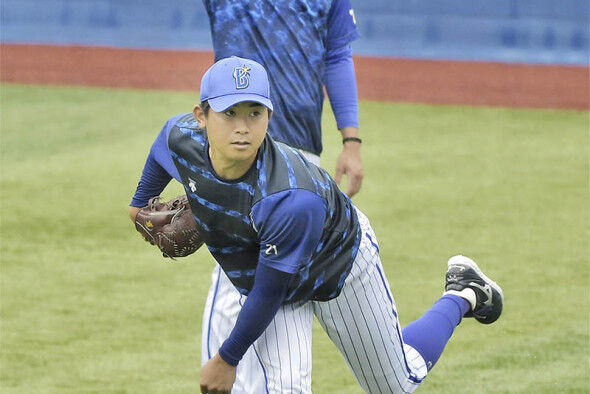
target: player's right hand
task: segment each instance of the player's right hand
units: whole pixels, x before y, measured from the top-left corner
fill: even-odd
[[[236,367],[225,362],[218,353],[206,363],[201,370],[200,384],[201,394],[230,394],[232,388],[236,378]]]

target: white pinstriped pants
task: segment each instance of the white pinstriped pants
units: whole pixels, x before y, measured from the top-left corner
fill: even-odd
[[[400,326],[394,300],[379,257],[376,237],[365,215],[357,211],[363,235],[357,256],[340,295],[334,299],[326,302],[309,302],[300,306],[286,305],[280,308],[277,314],[260,338],[250,347],[238,366],[237,376],[232,393],[256,394],[261,393],[311,393],[311,339],[313,318],[314,314],[330,338],[340,351],[360,385],[367,393],[409,393],[414,391],[425,377],[427,369],[423,359],[416,350],[403,343]],[[202,359],[203,364],[214,355],[233,329],[237,316],[246,297],[239,294],[221,269],[217,267],[212,275],[213,283],[208,295],[203,322]]]

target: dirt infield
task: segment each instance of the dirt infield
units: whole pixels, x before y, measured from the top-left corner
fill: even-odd
[[[355,57],[360,99],[409,102],[537,108],[556,108],[590,110],[590,68],[566,66],[539,66],[478,62],[465,62],[362,57]],[[1,81],[7,82],[63,85],[80,85],[197,91],[200,76],[213,61],[213,52],[120,49],[97,47],[1,44]]]

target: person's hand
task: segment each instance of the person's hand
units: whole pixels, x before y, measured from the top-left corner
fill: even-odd
[[[361,187],[364,175],[361,154],[361,143],[357,141],[352,140],[344,142],[342,151],[337,160],[336,167],[335,176],[334,178],[338,186],[340,186],[342,175],[346,175],[348,179],[346,193],[350,198],[359,191]],[[347,136],[343,131],[343,137]]]
[[[200,383],[201,393],[218,394],[230,394],[234,382],[236,378],[236,367],[225,362],[218,353],[206,363],[201,370],[200,379]]]

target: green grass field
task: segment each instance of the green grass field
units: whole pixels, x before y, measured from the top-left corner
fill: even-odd
[[[589,112],[526,110],[363,102],[361,106],[365,176],[362,192],[353,200],[370,218],[380,241],[383,261],[404,325],[420,316],[442,292],[446,258],[457,253],[469,254],[504,288],[505,313],[495,325],[483,326],[469,319],[460,324],[441,359],[419,391],[423,393],[586,393],[590,391],[589,170]],[[126,212],[150,144],[166,120],[176,113],[190,111],[197,97],[193,94],[150,91],[6,85],[2,86],[1,115],[1,392],[7,393],[197,393],[200,363],[200,333],[201,315],[213,265],[205,248],[179,263],[167,262],[135,232]],[[336,348],[315,325],[313,391],[317,393],[361,393]],[[324,121],[325,141],[324,166],[332,172],[340,143],[329,109]],[[176,184],[166,191],[168,198],[182,191]]]

